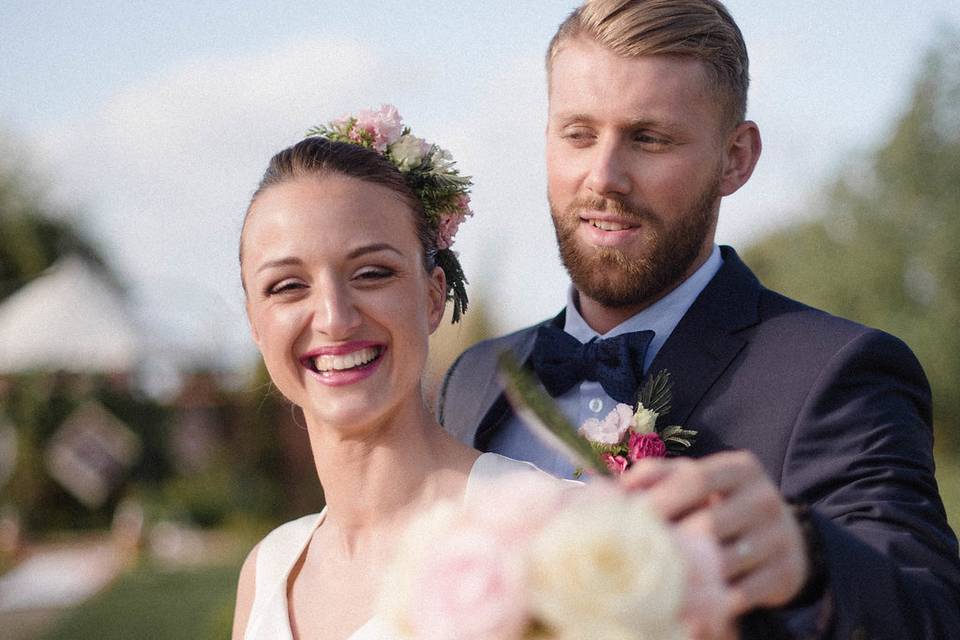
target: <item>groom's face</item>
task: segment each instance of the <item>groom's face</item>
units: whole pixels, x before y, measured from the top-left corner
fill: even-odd
[[[579,292],[606,307],[648,306],[686,278],[710,255],[719,205],[724,135],[721,104],[702,64],[695,59],[672,56],[622,57],[588,39],[578,38],[565,43],[554,60],[550,76],[547,142],[548,193],[562,258]]]

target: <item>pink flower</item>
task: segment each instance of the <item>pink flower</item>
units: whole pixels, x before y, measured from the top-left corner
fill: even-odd
[[[516,546],[507,541],[501,541],[486,531],[470,527],[452,532],[438,540],[424,560],[415,585],[411,611],[417,612],[411,623],[417,640],[447,640],[454,638],[465,640],[520,640],[527,621],[527,612],[523,564],[517,554]]]
[[[628,444],[628,456],[631,462],[650,457],[665,457],[667,452],[665,444],[658,434],[654,433],[641,433],[631,432]]]
[[[469,207],[470,199],[466,194],[460,194],[453,206],[442,214],[438,225],[437,234],[437,245],[438,249],[445,249],[449,248],[453,245],[455,236],[461,223],[465,220],[466,216],[473,214]]]
[[[394,105],[382,105],[378,111],[362,110],[358,113],[354,127],[349,137],[353,140],[359,142],[356,138],[361,138],[364,132],[369,135],[374,149],[381,153],[385,152],[387,147],[398,139],[402,132],[402,120]]]
[[[623,440],[629,428],[633,422],[633,409],[628,405],[620,403],[601,421],[594,418],[587,419],[580,428],[578,432],[592,442],[611,445],[620,444]]]
[[[446,213],[442,214],[437,231],[437,248],[441,250],[450,248],[452,245],[460,224],[464,221],[465,217],[462,213]]]
[[[566,491],[574,483],[560,484],[554,478],[544,474],[513,473],[496,480],[483,482],[482,489],[473,493],[467,512],[473,524],[490,533],[506,544],[524,544],[539,532],[543,527],[563,507]]]
[[[629,463],[627,459],[622,456],[609,453],[605,453],[601,456],[608,469],[616,475],[621,475],[628,467]]]

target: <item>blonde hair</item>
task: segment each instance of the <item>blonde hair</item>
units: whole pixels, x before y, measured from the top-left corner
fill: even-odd
[[[724,5],[717,0],[587,0],[562,23],[551,41],[547,54],[546,65],[549,78],[553,62],[565,41],[579,37],[588,37],[621,56],[632,57],[655,55],[687,56],[703,62],[722,100],[727,123],[734,127],[745,119],[749,76],[748,56],[741,32]]]

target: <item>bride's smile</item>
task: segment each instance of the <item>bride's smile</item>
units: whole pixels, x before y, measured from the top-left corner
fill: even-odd
[[[360,341],[342,345],[313,349],[301,357],[301,364],[315,374],[320,382],[333,386],[350,384],[371,375],[380,362],[386,346],[366,341]]]

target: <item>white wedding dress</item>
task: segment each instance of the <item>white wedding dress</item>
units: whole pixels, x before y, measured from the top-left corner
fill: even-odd
[[[312,514],[282,525],[266,536],[260,545],[256,560],[255,594],[244,638],[246,640],[293,640],[289,621],[287,592],[290,572],[304,553],[314,532],[323,522],[326,509],[317,514]],[[529,463],[515,460],[493,453],[483,453],[476,460],[468,477],[464,499],[468,503],[472,501],[485,482],[515,473],[535,473],[553,479],[550,475]],[[381,621],[374,617],[353,633],[347,640],[391,640],[397,636]]]

